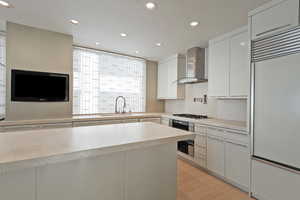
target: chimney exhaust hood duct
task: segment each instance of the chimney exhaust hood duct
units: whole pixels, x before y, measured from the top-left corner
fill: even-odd
[[[186,55],[186,59],[185,74],[184,78],[179,79],[178,82],[178,83],[183,84],[189,84],[202,82],[206,82],[209,80],[205,79],[205,48],[195,47],[188,50]]]

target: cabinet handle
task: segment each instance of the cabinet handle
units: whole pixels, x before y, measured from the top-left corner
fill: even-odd
[[[280,26],[275,28],[270,29],[266,31],[256,34],[257,37],[260,36],[264,35],[271,32],[285,28],[291,26],[291,24],[287,24],[287,25]]]
[[[226,142],[232,144],[240,146],[247,148],[248,148],[248,145],[240,143],[227,140],[226,141]]]

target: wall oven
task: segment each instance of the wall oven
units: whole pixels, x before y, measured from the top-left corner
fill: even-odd
[[[183,141],[179,141],[177,147],[178,145],[178,151],[179,151],[192,157],[194,157],[194,140],[185,140]],[[174,128],[175,128],[192,132],[194,132],[194,124],[192,123],[191,122],[178,120],[170,119],[170,126]]]

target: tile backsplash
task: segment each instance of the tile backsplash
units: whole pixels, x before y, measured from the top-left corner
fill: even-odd
[[[201,114],[205,114],[209,116],[209,117],[213,117],[221,119],[242,121],[246,121],[247,117],[247,100],[224,100],[208,97],[208,101],[206,105],[200,102],[194,102],[194,98],[202,98],[207,95],[208,87],[208,83],[199,83],[195,84],[189,84],[185,86],[186,88],[185,95],[185,99],[181,100],[165,100],[165,111],[168,113],[180,113]]]

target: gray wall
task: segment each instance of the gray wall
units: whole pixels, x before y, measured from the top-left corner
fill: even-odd
[[[6,111],[6,120],[21,120],[40,119],[55,118],[72,117],[72,85],[73,81],[72,76],[72,48],[73,40],[72,36],[64,34],[48,31],[8,22],[6,27],[7,31],[7,72]],[[70,75],[70,102],[11,102],[11,69],[15,69],[39,71],[48,72],[65,73]]]

